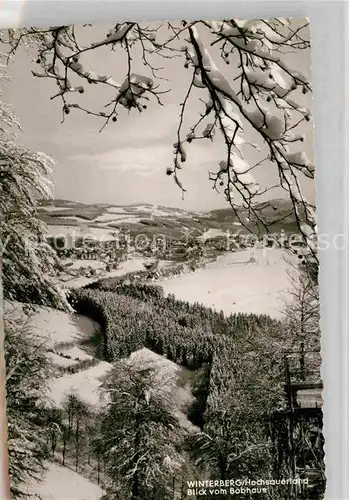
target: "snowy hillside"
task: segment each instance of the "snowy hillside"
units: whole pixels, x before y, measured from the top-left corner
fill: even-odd
[[[99,486],[93,483],[79,474],[66,467],[63,467],[53,463],[48,463],[46,472],[43,475],[41,482],[32,481],[27,488],[27,492],[36,500],[99,500],[103,496],[104,492]]]
[[[86,316],[67,313],[48,308],[37,307],[29,313],[20,303],[5,302],[5,311],[25,322],[38,340],[42,342],[53,365],[63,372],[58,371],[49,382],[46,405],[58,408],[63,406],[68,394],[74,394],[92,410],[100,410],[109,400],[108,396],[101,391],[101,385],[107,378],[112,369],[112,364],[94,358],[93,346],[89,345],[89,340],[99,329],[99,325]],[[104,493],[101,487],[84,477],[90,472],[81,470],[77,473],[71,469],[71,462],[63,466],[55,462],[47,462],[47,468],[40,482],[33,480],[25,487],[27,493],[37,500],[99,500]],[[134,352],[125,362],[131,364],[146,366],[155,370],[159,383],[160,390],[169,393],[173,402],[175,412],[182,427],[189,432],[194,432],[198,429],[187,419],[186,412],[193,400],[191,392],[190,379],[184,368],[145,348]],[[71,368],[77,369],[74,374],[66,370]]]
[[[183,427],[189,431],[194,431],[198,429],[187,419],[186,411],[194,399],[191,392],[190,375],[189,370],[184,368],[162,356],[161,356],[146,348],[143,348],[132,353],[128,361],[129,363],[143,366],[154,370],[160,386],[163,391],[171,395],[171,398],[175,406],[177,415],[180,423]]]
[[[118,206],[93,204],[89,205],[76,202],[61,200],[53,200],[55,201],[42,203],[39,212],[40,218],[48,224],[49,236],[54,237],[71,234],[78,236],[87,235],[91,237],[105,241],[111,241],[116,238],[120,230],[128,229],[132,231],[141,229],[148,232],[161,229],[162,233],[173,236],[179,236],[189,230],[197,236],[214,237],[227,230],[236,231],[241,228],[241,220],[249,224],[247,214],[242,208],[238,219],[231,208],[219,209],[206,212],[191,212],[182,209],[148,204],[137,204],[125,206]],[[278,231],[281,227],[287,229],[295,229],[294,218],[290,213],[290,203],[284,200],[274,200],[261,204],[261,213],[269,222],[283,220],[282,226],[275,222],[276,226],[271,229]],[[208,233],[211,229],[213,233]]]
[[[178,209],[144,204],[125,206],[87,205],[76,203],[56,200],[54,204],[46,205],[42,205],[39,212],[40,217],[49,225],[49,235],[54,237],[74,232],[75,235],[79,235],[88,234],[97,238],[103,239],[104,241],[113,240],[120,229],[126,228],[129,226],[139,226],[152,224],[157,225],[161,225],[161,221],[167,222],[172,220],[188,220],[192,217],[201,215],[198,213],[193,213]]]
[[[100,404],[99,391],[100,385],[111,369],[111,364],[96,359],[89,353],[88,342],[94,333],[99,330],[99,325],[89,318],[75,314],[70,314],[48,308],[39,307],[25,320],[28,326],[34,334],[36,338],[41,340],[48,351],[48,355],[55,366],[62,367],[77,366],[88,360],[92,361],[91,365],[72,374],[67,373],[52,379],[49,384],[49,392],[48,397],[52,404],[59,406],[69,392],[73,392],[84,401],[92,405]],[[24,319],[26,317],[20,304],[7,303],[5,310],[15,312]]]
[[[60,377],[53,379],[50,384],[50,396],[54,403],[59,406],[63,403],[68,393],[74,393],[83,401],[94,407],[100,407],[103,402],[103,398],[100,393],[101,384],[108,375],[113,366],[105,361],[101,361],[96,365],[73,374],[66,374]]]
[[[166,294],[172,293],[178,298],[192,303],[196,301],[218,310],[222,310],[227,314],[241,312],[247,313],[266,314],[276,318],[280,317],[284,308],[284,300],[290,285],[288,272],[291,268],[291,263],[296,264],[297,258],[278,249],[251,249],[222,255],[216,261],[191,274],[184,275],[159,282]]]

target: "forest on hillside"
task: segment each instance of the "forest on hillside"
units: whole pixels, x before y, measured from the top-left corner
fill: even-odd
[[[320,381],[320,357],[316,310],[310,310],[310,298],[315,285],[311,277],[304,275],[300,287],[294,289],[294,300],[283,322],[264,315],[240,314],[227,316],[222,312],[164,295],[160,286],[119,280],[103,282],[70,292],[68,298],[75,311],[93,318],[101,325],[100,333],[92,340],[96,358],[109,361],[114,368],[100,388],[101,406],[94,409],[75,393],[68,393],[61,407],[48,407],[42,399],[48,376],[57,377],[45,349],[30,333],[18,332],[16,321],[6,321],[6,345],[10,459],[13,497],[21,496],[21,481],[38,473],[47,459],[72,468],[101,485],[106,493],[105,499],[156,500],[198,498],[192,481],[213,481],[220,485],[208,498],[244,498],[247,492],[238,489],[230,496],[231,481],[272,478],[276,480],[293,477],[293,459],[298,463],[297,477],[312,483],[306,489],[306,498],[319,499],[324,491],[322,419],[305,419],[294,428],[293,445],[290,449],[287,431],[287,403],[284,392],[286,358],[289,363],[294,383],[306,380]],[[132,361],[132,354],[144,348],[159,355],[181,370],[181,376],[170,382],[164,382],[164,373],[146,359]],[[277,483],[270,488],[258,490],[258,497],[267,499],[290,498],[295,490],[299,496],[305,494],[302,487]],[[182,383],[191,394],[191,399],[181,405],[175,392]],[[24,451],[23,430],[32,445]],[[77,365],[77,371],[93,364],[92,360]],[[17,350],[28,354],[18,362]],[[74,373],[70,367],[63,368],[63,372]]]
[[[305,374],[300,371],[300,345],[304,339],[301,333],[292,331],[294,318],[282,323],[265,316],[239,314],[228,316],[198,304],[190,304],[171,297],[164,297],[159,286],[126,283],[100,284],[100,290],[95,286],[77,291],[70,296],[75,309],[81,313],[90,315],[103,325],[100,355],[113,362],[128,357],[132,352],[145,347],[189,370],[195,383],[192,388],[195,399],[186,414],[197,430],[183,437],[181,449],[185,454],[185,464],[191,468],[185,477],[208,478],[224,481],[231,478],[270,477],[276,474],[279,479],[291,476],[288,460],[277,460],[279,443],[274,437],[279,428],[271,430],[276,413],[286,409],[283,387],[284,379],[284,358],[288,358],[292,367],[293,382],[301,382]],[[320,464],[323,458],[321,428],[303,421],[302,432],[307,434],[309,441],[308,452],[302,451],[305,462],[301,477],[316,480],[316,485],[306,494],[318,499],[324,485]],[[316,317],[307,310],[306,326],[308,334],[306,350],[306,376],[316,382],[320,379],[319,339],[316,331],[309,331],[316,326]],[[140,498],[188,498],[182,490],[181,497],[173,484],[183,481],[183,471],[167,476],[168,491],[162,489],[158,497],[152,488],[146,488]],[[261,494],[260,498],[277,498],[290,493],[290,487],[278,487],[273,493]],[[138,461],[137,450],[131,447]],[[131,493],[133,486],[133,477],[129,487]],[[303,287],[309,284],[304,277]],[[149,439],[145,431],[144,439]]]

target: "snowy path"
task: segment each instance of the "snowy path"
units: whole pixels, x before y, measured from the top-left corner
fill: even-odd
[[[97,485],[68,468],[57,465],[58,464],[49,463],[40,483],[33,481],[27,488],[28,493],[36,500],[100,500],[104,493],[102,489]]]

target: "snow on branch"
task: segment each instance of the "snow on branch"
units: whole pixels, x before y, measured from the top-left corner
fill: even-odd
[[[264,40],[260,36],[264,25],[252,23],[253,30],[249,31],[249,27],[232,21],[221,23],[209,23],[210,31],[220,36],[239,60],[240,80],[240,92],[236,91],[214,61],[199,31],[198,25],[190,28],[191,51],[188,51],[191,63],[207,90],[218,120],[218,125],[226,143],[227,157],[217,174],[211,178],[224,184],[226,197],[237,213],[238,205],[242,199],[254,221],[265,225],[254,205],[254,199],[267,190],[260,187],[250,171],[246,160],[242,173],[236,161],[242,150],[236,142],[236,137],[243,138],[246,129],[252,127],[260,138],[260,143],[269,150],[268,163],[276,163],[281,187],[287,191],[293,205],[299,229],[307,243],[316,236],[316,222],[313,208],[302,193],[298,172],[309,178],[314,178],[314,167],[308,160],[303,151],[289,150],[298,141],[303,142],[303,136],[295,134],[295,130],[302,121],[309,121],[309,113],[288,96],[291,92],[301,90],[304,94],[310,90],[309,84],[306,78],[298,72],[291,70],[278,53],[277,57],[273,51],[270,35],[268,41],[268,47],[264,47]],[[234,202],[234,192],[239,195],[238,204]],[[286,42],[291,42],[293,38],[289,33]]]
[[[171,90],[162,88],[165,80],[171,89],[171,81],[167,79],[168,62],[175,58],[184,58],[184,66],[191,74],[179,106],[179,119],[174,146],[173,166],[167,166],[167,173],[172,176],[184,194],[185,188],[179,176],[184,163],[190,162],[190,143],[199,140],[211,142],[220,136],[223,140],[222,157],[217,159],[217,170],[208,174],[215,190],[222,191],[238,218],[241,206],[247,207],[249,219],[259,227],[269,230],[270,223],[262,214],[259,208],[261,199],[274,187],[259,178],[258,167],[262,164],[280,178],[277,187],[285,192],[291,201],[299,230],[307,242],[316,235],[316,217],[312,206],[302,192],[302,178],[314,179],[314,166],[303,153],[304,131],[311,120],[310,111],[299,101],[299,97],[312,91],[308,77],[294,68],[288,53],[298,54],[309,49],[307,25],[285,19],[247,20],[230,19],[218,21],[188,21],[163,23],[156,27],[127,22],[114,25],[102,40],[91,40],[85,47],[78,39],[77,31],[74,26],[61,26],[48,29],[33,29],[11,32],[9,39],[12,54],[24,40],[33,39],[40,71],[34,71],[33,75],[55,81],[59,91],[51,97],[63,99],[63,118],[72,111],[79,110],[102,119],[102,129],[112,121],[117,121],[119,107],[144,112],[150,100],[162,105],[162,96]],[[110,74],[99,74],[86,63],[85,54],[103,47],[115,51],[118,64],[122,57],[128,69],[119,82]],[[85,98],[77,96],[87,90],[85,83],[102,86],[110,93],[103,110],[90,109]],[[189,108],[198,95],[203,107],[196,120],[188,125]],[[251,163],[249,153],[251,146],[260,159]],[[143,61],[144,73],[134,66],[134,59]]]

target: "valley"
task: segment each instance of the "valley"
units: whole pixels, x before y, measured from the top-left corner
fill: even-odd
[[[227,234],[239,234],[240,222],[227,222],[224,210],[209,214],[190,214],[178,210],[140,205],[127,207],[91,206],[56,201],[40,208],[40,216],[47,226],[48,240],[60,259],[56,274],[50,277],[66,291],[72,309],[71,313],[35,306],[28,314],[19,303],[7,302],[7,313],[26,320],[30,329],[45,351],[51,370],[43,403],[50,419],[48,441],[52,449],[41,482],[27,484],[29,493],[42,500],[59,500],[52,486],[57,477],[65,478],[67,490],[74,500],[106,500],[113,490],[106,435],[97,424],[119,408],[118,384],[132,383],[133,377],[149,385],[142,397],[166,406],[177,426],[173,442],[182,452],[169,452],[177,464],[169,476],[173,482],[173,499],[186,499],[185,480],[201,477],[192,453],[207,433],[220,442],[214,427],[213,408],[225,406],[224,395],[216,381],[230,376],[233,351],[239,349],[236,362],[243,363],[258,391],[269,384],[264,379],[276,380],[279,376],[270,365],[276,361],[270,332],[279,332],[284,321],[290,274],[299,272],[300,259],[296,253],[276,245],[263,246],[263,240],[242,238],[227,248]],[[257,335],[253,349],[272,349],[263,362],[266,375],[261,378],[251,365],[244,346],[244,336]],[[280,396],[276,387],[263,401],[272,408]],[[137,246],[138,234],[149,235],[150,246]],[[251,381],[240,379],[245,397],[250,398]],[[169,237],[164,247],[159,236],[159,229]],[[65,244],[55,249],[56,238]],[[263,412],[264,408],[257,405],[253,412]],[[229,416],[226,425],[233,425]]]

